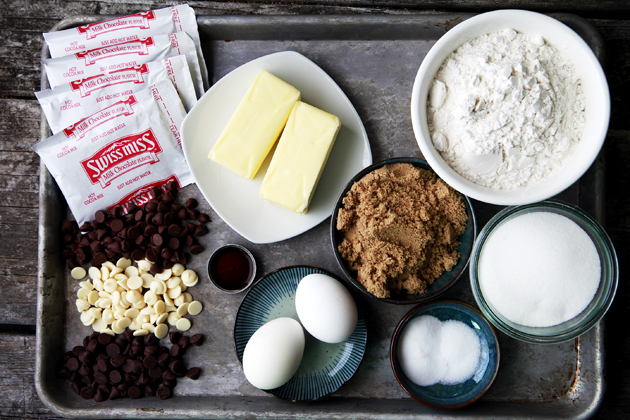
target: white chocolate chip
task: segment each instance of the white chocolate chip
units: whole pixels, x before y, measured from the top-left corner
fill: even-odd
[[[105,281],[105,280],[109,278],[109,275],[110,271],[108,267],[103,264],[103,266],[101,266],[101,280]]]
[[[178,307],[184,304],[185,303],[185,299],[183,294],[182,294],[175,299],[174,300],[175,305]]]
[[[110,271],[114,269],[115,267],[114,263],[110,261],[106,261],[101,265],[107,267]]]
[[[143,281],[141,277],[137,276],[130,276],[128,280],[127,281],[127,286],[129,289],[136,290],[141,288],[143,284]]]
[[[123,269],[119,267],[116,267],[110,271],[110,273],[109,277],[112,278],[119,274],[121,274],[123,273]]]
[[[138,309],[132,308],[130,309],[128,309],[125,313],[125,317],[132,319],[136,318],[139,314],[140,313]]]
[[[156,302],[153,307],[156,314],[159,315],[163,314],[164,313],[166,308],[166,304],[161,300],[160,300]]]
[[[134,266],[130,266],[126,268],[124,272],[128,277],[138,276],[139,275],[138,268],[137,268]]]
[[[165,324],[161,323],[155,327],[154,334],[158,339],[161,339],[166,337],[168,333],[169,327]]]
[[[89,309],[90,307],[90,303],[83,299],[77,299],[76,302],[76,306],[78,311],[81,312]]]
[[[154,276],[148,273],[145,273],[140,275],[143,281],[142,286],[144,288],[150,288],[150,286],[154,281],[155,280]]]
[[[95,318],[100,319],[102,316],[101,311],[102,313],[102,309],[94,307],[93,307],[88,310],[89,314]]]
[[[105,324],[110,324],[115,321],[113,311],[109,308],[105,308],[107,309],[104,309],[102,315],[102,319],[107,323]]]
[[[138,264],[138,268],[145,271],[149,272],[152,264],[148,260],[144,259],[137,262]]]
[[[97,319],[90,315],[90,314],[87,310],[82,312],[80,317],[81,321],[85,326],[89,326],[90,325]]]
[[[188,313],[191,315],[197,315],[202,311],[203,307],[200,301],[192,301],[188,306]]]
[[[160,280],[167,280],[172,277],[171,276],[172,272],[171,269],[165,269],[160,273],[156,274],[155,277],[156,278]]]
[[[80,287],[88,290],[89,291],[93,290],[94,288],[92,284],[89,280],[87,280],[79,283]]]
[[[144,300],[147,304],[152,306],[156,304],[158,300],[158,296],[153,291],[149,290],[150,291],[145,292],[144,296]]]
[[[168,289],[172,289],[180,285],[181,279],[180,277],[171,277],[166,281],[166,285]]]
[[[121,258],[117,261],[116,266],[123,269],[124,271],[127,267],[131,266],[132,262],[130,259],[125,258]]]
[[[102,291],[104,290],[103,281],[99,279],[94,279],[93,282],[94,288],[98,291]]]
[[[142,329],[146,330],[150,333],[153,333],[155,329],[155,327],[153,324],[149,323],[146,323],[142,324]]]
[[[192,269],[187,269],[181,274],[181,278],[184,283],[184,284],[188,284],[194,282],[198,277],[195,271],[191,270]]]
[[[178,285],[177,287],[169,289],[167,293],[167,294],[171,299],[175,299],[179,296],[181,295],[181,289]]]
[[[181,264],[180,263],[176,263],[171,269],[174,276],[181,276],[184,271],[185,271],[185,267]]]
[[[169,313],[161,313],[156,319],[156,324],[160,325],[161,324],[165,323],[167,320],[169,315],[167,314]]]
[[[185,302],[189,303],[193,301],[193,298],[191,294],[187,292],[181,294],[184,296],[184,302]]]
[[[134,331],[133,335],[136,336],[143,336],[148,334],[148,331],[142,328],[135,331]]]
[[[106,292],[113,293],[118,287],[117,281],[109,277],[104,283],[104,289]]]
[[[71,276],[75,279],[79,280],[84,278],[86,275],[86,270],[82,267],[76,267],[71,270]]]
[[[90,267],[88,271],[90,278],[94,280],[95,279],[101,279],[101,272],[99,268],[94,267]]]
[[[82,299],[86,300],[90,292],[89,290],[84,288],[80,288],[77,293],[77,297],[80,299]]]
[[[126,293],[126,298],[129,303],[134,304],[140,302],[142,298],[142,296],[139,292],[135,290],[130,291]]]
[[[189,330],[191,326],[191,321],[186,318],[180,318],[176,323],[176,328],[181,331],[185,331]]]
[[[188,312],[188,308],[189,304],[185,303],[183,305],[179,306],[179,307],[176,312],[180,317],[181,317],[185,316]]]
[[[181,319],[182,318],[178,316],[176,312],[171,312],[168,316],[167,321],[169,325],[176,326],[176,324],[179,319]]]
[[[99,333],[107,328],[107,324],[103,320],[102,318],[97,318],[91,325],[94,331],[99,332]]]

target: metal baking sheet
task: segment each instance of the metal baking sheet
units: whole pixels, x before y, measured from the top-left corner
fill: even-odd
[[[331,397],[316,403],[299,404],[278,400],[248,384],[234,351],[232,335],[234,318],[243,295],[224,295],[211,286],[204,268],[211,251],[226,243],[238,243],[250,249],[259,263],[258,277],[282,267],[292,265],[315,265],[344,277],[334,258],[328,237],[328,219],[310,231],[291,239],[268,245],[254,245],[243,239],[216,216],[194,185],[181,190],[178,198],[200,197],[201,210],[211,214],[210,233],[201,239],[206,251],[192,259],[192,266],[202,279],[190,292],[205,305],[204,311],[193,319],[192,333],[204,333],[207,343],[187,353],[187,365],[203,368],[199,380],[180,380],[171,399],[162,401],[154,397],[108,401],[104,403],[83,400],[72,392],[69,383],[56,377],[63,352],[80,342],[92,330],[81,324],[74,304],[78,282],[71,278],[60,255],[59,225],[68,208],[49,172],[42,165],[40,181],[39,270],[37,332],[36,388],[44,404],[60,416],[80,418],[347,418],[366,419],[535,418],[539,417],[584,418],[594,413],[603,397],[603,332],[602,323],[573,342],[550,345],[523,344],[499,333],[502,351],[501,368],[494,386],[479,402],[463,410],[443,412],[426,407],[409,398],[396,381],[390,367],[388,351],[391,335],[398,321],[411,307],[375,302],[354,294],[366,315],[369,336],[365,358],[355,376]],[[203,49],[213,83],[241,64],[266,54],[287,50],[298,51],[319,65],[339,84],[356,108],[366,128],[375,162],[387,158],[401,156],[422,157],[412,133],[409,109],[412,84],[419,65],[434,42],[450,28],[472,15],[463,14],[412,14],[406,15],[296,16],[198,16]],[[557,198],[578,204],[603,222],[604,163],[600,157],[586,175]],[[554,15],[582,35],[601,59],[604,45],[597,31],[583,19],[570,15]],[[467,274],[442,297],[458,299],[474,304]],[[105,20],[111,16],[74,16],[61,21],[54,30]],[[473,202],[480,227],[502,207]],[[51,134],[42,116],[42,140]],[[49,57],[46,46],[41,56]],[[48,84],[42,74],[42,88]]]

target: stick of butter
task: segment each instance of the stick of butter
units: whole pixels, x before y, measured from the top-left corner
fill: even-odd
[[[305,214],[336,138],[341,125],[338,117],[302,102],[297,102],[292,111],[262,183],[259,195],[266,200],[301,214]]]
[[[247,179],[253,179],[281,132],[295,103],[300,99],[300,92],[292,86],[266,71],[262,69],[258,74],[227,124],[219,138],[207,157],[231,171]]]

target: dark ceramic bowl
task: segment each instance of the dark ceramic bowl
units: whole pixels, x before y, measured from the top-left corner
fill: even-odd
[[[478,310],[463,302],[452,300],[442,300],[418,306],[408,312],[400,321],[393,334],[390,347],[390,361],[395,377],[403,389],[415,400],[432,407],[442,409],[455,409],[467,406],[481,398],[489,389],[493,383],[498,373],[500,361],[500,349],[497,335],[492,327]],[[403,372],[400,365],[397,351],[400,335],[407,324],[413,319],[424,315],[429,315],[439,319],[440,321],[455,320],[462,322],[474,330],[480,339],[481,351],[479,365],[472,378],[462,383],[454,385],[437,384],[429,386],[420,386],[411,381]]]
[[[332,245],[334,254],[346,278],[358,289],[366,295],[384,302],[396,304],[416,304],[432,300],[453,286],[465,271],[471,255],[476,236],[476,221],[474,212],[470,201],[466,196],[462,195],[468,218],[466,230],[459,238],[461,242],[457,249],[460,253],[460,259],[453,269],[444,273],[429,286],[427,292],[420,294],[393,294],[388,298],[379,298],[368,292],[366,288],[357,281],[357,273],[349,268],[346,262],[338,252],[338,246],[343,238],[343,233],[336,228],[338,214],[343,199],[354,183],[358,181],[371,172],[386,165],[398,163],[408,163],[414,166],[435,173],[424,160],[413,158],[392,158],[374,164],[362,170],[351,179],[339,196],[332,214],[330,231]]]

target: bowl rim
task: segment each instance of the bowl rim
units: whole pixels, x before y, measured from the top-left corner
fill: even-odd
[[[493,216],[480,232],[474,245],[469,266],[469,274],[471,289],[475,300],[481,311],[491,324],[510,337],[525,342],[539,344],[554,344],[569,341],[588,332],[603,318],[612,304],[618,287],[619,272],[617,255],[613,244],[604,228],[590,215],[580,208],[569,203],[556,199],[550,199],[541,202],[518,206],[507,207]],[[599,241],[606,252],[603,256],[598,250],[598,254],[601,262],[607,259],[610,266],[609,286],[602,295],[601,299],[603,303],[599,308],[593,308],[586,314],[595,316],[585,317],[586,322],[572,327],[564,331],[551,335],[538,335],[519,330],[505,322],[505,317],[497,311],[493,311],[483,296],[479,282],[477,266],[484,243],[495,228],[505,221],[520,214],[526,214],[532,210],[547,211],[564,216],[568,213],[581,219],[595,233],[599,236]],[[563,323],[547,327],[537,327],[543,329],[556,328]],[[580,226],[594,242],[592,235]],[[581,313],[567,322],[585,313],[586,307]],[[597,298],[597,292],[589,304]],[[600,284],[604,283],[601,277]]]
[[[431,295],[421,294],[418,298],[406,300],[391,298],[378,298],[366,290],[355,278],[347,267],[337,249],[336,232],[338,232],[336,225],[337,216],[344,197],[353,185],[369,173],[386,165],[397,163],[408,163],[420,168],[428,171],[439,177],[427,162],[423,159],[411,157],[395,157],[385,159],[368,166],[357,173],[346,185],[339,195],[335,203],[331,217],[330,230],[330,237],[334,255],[337,262],[347,281],[351,284],[363,294],[379,301],[399,305],[408,305],[428,302],[435,299],[455,285],[464,273],[469,265],[477,235],[477,228],[476,215],[470,199],[462,193],[456,190],[462,198],[468,214],[469,214],[469,221],[472,225],[472,246],[466,258],[466,262],[462,267],[460,273],[440,289],[436,290]]]
[[[255,257],[248,249],[241,245],[235,244],[226,244],[214,250],[208,259],[206,266],[206,271],[209,278],[214,287],[215,287],[220,291],[227,294],[237,294],[247,290],[254,284],[257,272],[257,263]],[[227,289],[222,287],[213,277],[211,267],[212,263],[217,257],[221,251],[227,250],[228,249],[236,249],[243,252],[250,261],[252,265],[252,271],[245,285],[238,289]]]
[[[416,141],[425,159],[440,177],[455,189],[472,198],[486,203],[498,205],[518,205],[529,204],[551,198],[569,187],[585,173],[595,160],[605,141],[610,119],[611,99],[606,77],[599,61],[588,44],[574,31],[568,26],[554,18],[540,13],[523,10],[497,10],[480,14],[464,21],[450,30],[433,45],[423,60],[415,77],[412,90],[410,110],[413,130]],[[428,93],[420,95],[424,83],[431,83],[435,75],[431,68],[450,42],[470,29],[484,26],[496,21],[519,20],[524,18],[542,20],[546,26],[551,26],[584,52],[583,61],[587,63],[594,72],[588,75],[598,87],[597,91],[601,93],[602,105],[598,111],[605,123],[588,140],[591,149],[599,151],[583,159],[583,167],[574,170],[573,177],[558,178],[553,184],[538,184],[528,187],[511,190],[496,190],[473,183],[455,172],[443,159],[432,144],[426,120],[426,102]],[[451,52],[457,49],[462,44],[458,44]]]
[[[236,312],[234,319],[234,324],[232,328],[232,336],[233,348],[242,370],[243,361],[239,354],[236,339],[236,327],[238,317],[249,294],[266,279],[280,272],[292,269],[298,269],[303,268],[320,271],[327,275],[344,284],[343,280],[338,276],[323,268],[309,265],[299,264],[280,267],[266,274],[256,281],[252,283],[247,292],[243,297]],[[300,400],[283,397],[274,394],[272,389],[268,390],[256,388],[280,400],[295,403],[307,403],[319,401],[328,398],[353,378],[362,365],[364,360],[369,338],[369,333],[364,313],[361,307],[353,297],[357,306],[359,317],[359,321],[362,317],[365,325],[365,338],[361,358],[355,370],[349,378],[335,390],[319,397]]]
[[[488,320],[480,310],[465,302],[453,299],[442,299],[425,303],[413,308],[404,315],[398,323],[395,328],[390,341],[390,364],[396,380],[406,393],[415,400],[430,407],[435,408],[449,410],[461,408],[469,405],[477,401],[488,392],[494,383],[499,372],[501,361],[501,351],[499,338],[494,327]],[[470,310],[477,315],[488,327],[491,332],[497,351],[496,365],[490,382],[474,397],[460,404],[444,405],[435,404],[424,400],[415,394],[402,383],[400,375],[405,373],[399,372],[396,368],[395,361],[398,357],[396,351],[397,344],[401,332],[414,314],[418,311],[433,305],[443,304],[448,303],[466,308]]]

